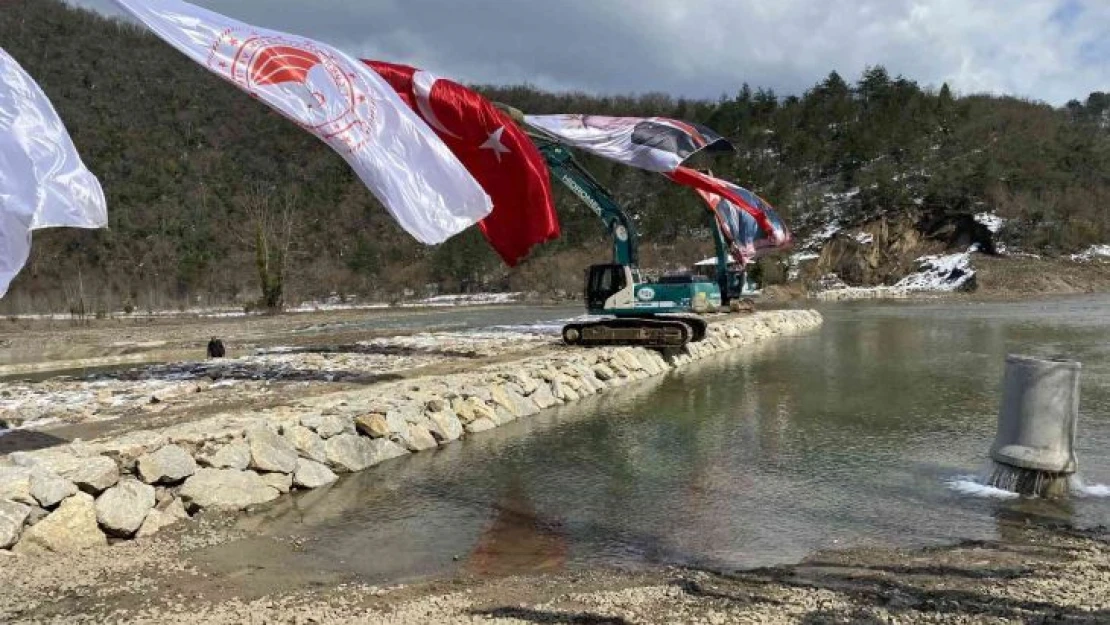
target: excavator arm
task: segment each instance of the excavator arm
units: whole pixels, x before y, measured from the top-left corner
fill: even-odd
[[[613,241],[613,263],[635,267],[638,263],[637,235],[630,219],[606,188],[578,162],[568,148],[539,129],[528,125],[522,112],[505,104],[495,103],[497,107],[511,117],[526,133],[540,151],[552,175],[557,179],[601,219]]]
[[[636,266],[638,262],[637,234],[629,217],[614,200],[611,193],[587,171],[582,167],[567,148],[560,144],[540,137],[532,137],[544,158],[550,171],[561,183],[573,193],[602,220],[612,239],[613,245],[613,262],[617,264]]]

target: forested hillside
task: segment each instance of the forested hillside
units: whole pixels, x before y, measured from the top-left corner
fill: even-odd
[[[110,228],[97,231],[37,231],[32,260],[0,305],[0,311],[64,310],[79,298],[91,309],[148,308],[252,301],[260,296],[255,250],[258,219],[266,220],[276,233],[289,227],[287,302],[314,298],[337,292],[387,299],[413,292],[500,289],[578,292],[586,264],[605,260],[610,249],[594,216],[556,185],[563,237],[538,249],[519,269],[506,269],[475,228],[433,249],[412,241],[328,147],[143,31],[50,0],[0,0],[0,43],[41,85],[67,125],[86,163],[100,178],[109,201]],[[678,117],[708,124],[735,142],[737,153],[714,164],[715,173],[759,192],[777,207],[800,240],[833,220],[844,226],[905,215],[919,223],[937,216],[991,212],[1007,220],[999,235],[1008,247],[1050,255],[1068,253],[1110,240],[1110,94],[1080,95],[1063,109],[1013,98],[953,95],[946,86],[931,90],[876,66],[857,77],[829,76],[804,94],[784,97],[743,83],[717,101],[691,101],[658,94],[622,98],[545,92],[525,86],[478,86],[488,97],[534,113],[577,112]],[[660,269],[687,265],[709,253],[705,210],[695,194],[660,177],[584,156],[583,160],[615,193],[640,224],[646,265]]]

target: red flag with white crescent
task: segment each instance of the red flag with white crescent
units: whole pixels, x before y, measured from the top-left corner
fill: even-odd
[[[560,228],[551,193],[549,174],[542,155],[525,133],[504,113],[482,96],[458,83],[409,66],[378,61],[363,60],[396,89],[401,98],[427,122],[484,188],[493,201],[493,211],[478,224],[489,243],[509,266],[516,266],[534,246],[559,236]]]

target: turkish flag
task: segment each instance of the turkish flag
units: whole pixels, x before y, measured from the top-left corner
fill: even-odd
[[[534,246],[559,236],[560,228],[551,193],[549,175],[543,156],[523,131],[506,115],[485,98],[460,84],[409,66],[362,59],[365,63],[381,75],[438,135],[494,201],[492,212],[478,223],[482,233],[508,266],[516,266]]]

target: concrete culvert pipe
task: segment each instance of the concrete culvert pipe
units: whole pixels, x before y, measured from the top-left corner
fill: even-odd
[[[1074,450],[1074,444],[1078,419],[1080,363],[1064,359],[1043,359],[1009,354],[1006,359],[1006,367],[1003,382],[1003,395],[999,412],[996,438],[989,454],[997,465],[990,481],[992,485],[1023,494],[1050,497],[1067,495],[1068,477],[1079,469]]]

